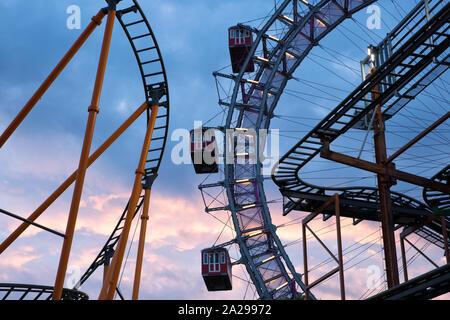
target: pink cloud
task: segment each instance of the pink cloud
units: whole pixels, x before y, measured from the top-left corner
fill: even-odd
[[[204,205],[200,197],[188,197],[165,194],[156,189],[152,193],[143,273],[142,292],[145,297],[157,298],[163,296],[167,298],[172,294],[178,298],[217,299],[242,299],[247,288],[247,283],[235,277],[233,292],[207,293],[201,278],[198,263],[200,249],[212,245],[222,231],[223,225],[204,212]],[[74,243],[70,261],[70,266],[78,266],[83,270],[89,266],[116,224],[130,196],[130,187],[116,180],[105,186],[101,181],[107,181],[108,175],[99,168],[93,167],[89,172],[78,217]],[[14,267],[19,277],[29,263],[50,257],[59,255],[59,250],[54,248],[46,252],[33,251],[31,246],[22,246],[15,244],[0,259],[0,268]],[[350,219],[343,218],[341,222],[344,250],[354,243],[363,244],[377,243],[379,234],[379,225],[375,223],[363,223],[353,226]],[[67,191],[37,222],[61,231],[65,230],[71,198],[71,191]],[[365,266],[348,269],[345,274],[348,298],[358,299],[366,290],[367,275]],[[310,226],[332,250],[336,252],[336,235],[334,217],[324,223],[319,216]],[[40,199],[25,199],[21,188],[2,188],[7,191],[10,207],[19,208],[24,212],[30,213],[39,205]],[[301,239],[301,219],[287,227],[280,227],[277,232],[284,244]],[[339,288],[336,276],[314,291],[319,298],[326,299],[339,299]],[[321,262],[324,258],[328,258],[327,254],[317,255],[315,249],[319,248],[316,240],[309,235],[308,244],[312,256],[310,262],[312,266]],[[135,255],[132,254],[122,281],[124,288],[132,288]],[[279,210],[272,210],[273,224],[282,225],[307,214],[297,213],[284,218],[278,214]],[[42,239],[42,230],[30,228],[22,237],[34,241]],[[329,264],[316,270],[311,277],[317,277],[329,271]],[[230,240],[233,232],[226,228],[218,242]],[[241,267],[235,267],[232,271],[242,279],[248,277]],[[303,272],[302,257],[298,262],[294,254],[292,260],[299,272]],[[18,223],[13,220],[7,220],[7,230],[12,231]],[[216,212],[217,216],[223,221],[227,220],[228,212]],[[379,248],[378,247],[366,249],[365,256],[373,255]],[[190,255],[189,263],[184,263],[181,257],[184,253]],[[294,248],[297,255],[301,250],[301,243],[297,243]],[[42,190],[38,195],[45,199],[47,191]],[[427,268],[419,267],[416,272],[425,272]],[[94,278],[101,279],[101,270],[99,272]],[[366,236],[373,233],[376,235],[363,240]],[[65,170],[61,170],[60,176],[64,178]],[[379,255],[371,261],[380,260]],[[350,259],[354,256],[349,254],[346,259]],[[101,184],[106,189],[98,189]],[[133,239],[135,249],[137,239]],[[168,250],[174,251],[169,255]],[[51,166],[50,162],[45,165]]]
[[[9,267],[20,268],[29,263],[35,260],[42,258],[44,254],[37,253],[33,247],[29,246],[21,246],[13,251],[5,252],[0,260],[0,267]]]

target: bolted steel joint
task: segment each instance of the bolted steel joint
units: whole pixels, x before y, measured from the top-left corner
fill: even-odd
[[[93,16],[91,19],[93,22],[99,26],[102,24],[102,21],[100,17],[98,16],[100,15],[95,15],[97,16]]]
[[[167,91],[166,86],[165,88],[165,83],[160,83],[154,85],[148,86],[149,94],[149,96],[151,100],[151,106],[158,105],[161,98],[165,95],[166,95]]]
[[[143,189],[147,190],[151,190],[153,184],[158,175],[157,173],[152,173],[147,175],[146,175],[143,180],[142,187],[143,185]]]
[[[90,107],[89,105],[88,112],[92,112],[99,113],[100,111],[99,107],[94,105],[91,105]]]

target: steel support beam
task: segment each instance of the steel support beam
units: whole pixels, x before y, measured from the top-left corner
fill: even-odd
[[[381,105],[377,105],[375,112],[373,127],[374,127],[374,141],[376,164],[383,168],[384,173],[377,173],[378,188],[378,192],[380,207],[380,213],[382,233],[384,253],[385,254],[386,276],[388,288],[391,288],[399,284],[399,276],[397,260],[393,213],[390,187],[397,182],[386,173],[387,163],[386,164],[387,155],[385,131],[381,109]],[[376,100],[379,95],[380,85],[375,85],[375,92],[371,92],[372,100]],[[376,69],[374,68],[372,72]]]
[[[85,175],[88,165],[88,161],[97,115],[99,112],[99,104],[109,52],[116,12],[115,10],[109,10],[100,56],[94,88],[91,103],[88,109],[89,114],[82,148],[72,200],[68,218],[64,241],[61,253],[55,284],[55,288],[52,296],[54,300],[60,300],[63,288],[75,227],[84,183]]]
[[[145,166],[147,154],[150,147],[156,119],[158,112],[158,105],[154,104],[151,109],[151,113],[140,157],[138,167],[135,173],[135,178],[133,188],[125,221],[123,229],[118,242],[116,251],[115,251],[111,265],[108,271],[107,278],[102,288],[99,298],[101,300],[113,300],[116,289],[120,271],[132,222],[135,210],[138,203],[139,197],[142,191],[142,179],[145,174]]]
[[[408,277],[407,264],[405,246],[404,241],[405,243],[404,237],[400,236],[400,243],[402,258],[402,264],[403,268],[404,280],[405,282],[408,281]]]
[[[412,243],[407,239],[405,238],[403,239],[412,247],[422,256],[436,268],[439,268],[439,266],[431,259]]]
[[[305,295],[307,301],[310,297],[310,289],[327,279],[339,271],[340,288],[341,300],[345,300],[345,288],[344,273],[343,256],[341,232],[340,217],[339,195],[337,193],[333,196],[314,212],[310,214],[302,220],[302,230],[303,252],[304,267]],[[307,238],[306,233],[308,229],[312,234],[327,252],[336,262],[338,266],[310,284],[309,282],[309,277],[307,253]],[[331,206],[334,205],[336,220],[337,241],[338,257],[336,257],[317,235],[311,229],[307,224],[319,215],[322,211]]]
[[[144,250],[146,235],[147,225],[149,218],[149,209],[151,190],[150,188],[146,188],[144,192],[145,192],[144,197],[143,211],[141,217],[141,223],[139,240],[135,271],[132,298],[134,300],[138,300],[142,268],[143,259],[144,255]]]

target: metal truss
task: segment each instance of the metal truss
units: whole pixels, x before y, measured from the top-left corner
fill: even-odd
[[[423,25],[427,23],[427,15],[422,13],[427,12],[431,16],[438,10],[443,1],[439,0],[431,1],[420,1],[387,35],[377,46],[370,48],[375,57],[374,63],[378,66],[382,65],[389,60],[393,53],[395,52],[409,39],[410,35],[416,33]],[[447,71],[450,65],[450,58],[448,54],[437,63],[430,64],[424,71],[423,76],[408,83],[402,91],[399,90],[395,92],[395,98],[390,101],[384,108],[383,113],[383,119],[387,120],[391,118],[398,112],[417,97],[427,86]],[[380,91],[384,91],[395,82],[396,76],[390,73],[386,78],[379,82]],[[367,77],[370,70],[365,70],[372,62],[369,56],[361,62],[361,67],[364,81]],[[366,117],[359,121],[354,128],[359,128],[367,131],[371,116],[369,113]],[[430,37],[429,42],[433,42]],[[398,66],[402,68],[403,64]]]
[[[341,216],[353,219],[355,225],[364,220],[375,221],[380,221],[378,197],[378,189],[370,187],[353,187],[351,188],[335,188],[326,190],[340,193]],[[428,206],[410,197],[396,192],[392,192],[393,212],[395,223],[401,225],[415,225],[433,213]],[[320,193],[314,193],[306,191],[297,191],[286,189],[281,189],[286,203],[285,208],[291,210],[311,212],[332,197],[332,195],[328,195],[324,192]],[[333,214],[333,210],[326,209],[321,212],[325,215],[324,219]]]
[[[427,221],[418,225],[415,225],[405,228],[402,233],[402,238],[412,233],[416,234],[445,251],[448,247],[448,244],[442,232],[450,233],[449,203],[450,195],[445,193],[427,188],[423,188],[423,197],[429,208],[430,216],[435,217],[442,217],[439,219],[434,219],[431,221]],[[444,168],[430,179],[446,184],[449,184],[449,175],[450,165]]]

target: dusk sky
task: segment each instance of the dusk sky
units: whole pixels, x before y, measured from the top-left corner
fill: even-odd
[[[197,187],[207,176],[195,175],[192,165],[175,165],[171,158],[171,152],[178,142],[170,139],[175,129],[192,130],[195,121],[211,121],[211,125],[220,125],[223,114],[218,104],[216,85],[212,72],[230,66],[226,29],[242,21],[257,27],[274,7],[274,0],[230,0],[226,1],[196,0],[141,0],[141,4],[159,43],[167,72],[171,104],[170,130],[163,162],[152,192],[140,297],[146,299],[255,299],[254,288],[248,286],[248,276],[241,265],[233,267],[233,291],[207,292],[200,273],[200,250],[231,239],[234,233],[205,212],[202,197]],[[0,150],[0,208],[27,217],[77,168],[106,18],[18,129]],[[101,0],[1,0],[0,5],[0,127],[1,133],[30,97],[105,2]],[[324,40],[324,49],[317,51],[296,72],[297,81],[292,80],[279,104],[272,127],[280,129],[280,156],[284,153],[329,111],[320,105],[333,108],[360,83],[359,61],[365,58],[367,45],[381,40],[403,13],[388,0],[380,0],[383,23],[381,29],[361,31],[369,15],[364,11],[354,15],[359,24],[346,24]],[[72,274],[83,273],[95,258],[112,231],[129,199],[145,132],[145,118],[141,117],[87,172],[69,265]],[[93,152],[145,99],[134,55],[118,22],[114,29],[110,53],[92,147]],[[62,242],[61,238],[31,226],[17,241],[0,256],[0,282],[54,285]],[[346,275],[348,298],[357,299],[371,291],[367,286],[371,266],[379,268],[383,276],[383,264],[379,223],[363,222],[353,228],[351,219],[342,219],[344,248],[349,250]],[[308,177],[323,185],[337,185],[361,179],[371,185],[375,184],[375,175],[331,164],[319,159],[307,167]],[[71,186],[36,222],[64,233],[73,190]],[[303,266],[300,223],[293,223],[277,230],[286,248],[297,270],[302,274]],[[268,179],[266,191],[274,224],[279,226],[303,217],[306,213],[294,212],[283,218],[281,196],[272,180]],[[126,297],[131,297],[138,235],[137,231],[119,286]],[[426,161],[416,171],[429,178],[447,164],[450,151],[448,143],[441,150],[440,158],[427,166]],[[402,132],[393,132],[390,148],[396,150],[423,127],[414,127],[414,133],[404,133],[413,120],[399,117],[396,123],[403,126]],[[324,275],[333,264],[319,265],[329,256],[310,238],[311,266],[318,265],[315,276]],[[322,299],[339,299],[338,278],[334,277],[313,292]],[[102,284],[102,270],[98,270],[80,289],[96,300]],[[323,222],[319,219],[312,227],[322,230],[323,240],[336,249],[333,219]],[[334,99],[327,99],[303,83],[305,79],[335,86]],[[72,5],[81,7],[81,30],[67,28],[67,8]],[[0,214],[0,241],[4,240],[20,222]],[[441,251],[412,235],[413,240],[441,265],[446,262]],[[434,267],[421,257],[416,257],[410,268],[410,278]],[[399,183],[396,190],[420,198],[422,189]],[[354,155],[362,145],[351,140],[338,140],[337,145],[354,147],[348,154]],[[431,115],[420,108],[417,112],[428,124],[436,120],[442,109]],[[439,97],[443,82],[429,90],[429,95]],[[402,0],[403,10],[410,10],[417,0]],[[406,156],[398,166],[408,168],[414,166]],[[422,151],[420,143],[408,156],[437,150]],[[448,90],[440,101],[448,111]],[[233,260],[240,256],[233,245],[229,250]],[[227,212],[218,212],[217,219],[228,220]],[[443,141],[438,135],[435,142],[424,140],[422,146]],[[448,122],[438,134],[448,136]],[[356,245],[363,245],[359,251],[351,252]],[[220,180],[218,175],[207,180],[212,182]],[[358,132],[354,134],[359,140],[365,132]],[[130,233],[130,239],[135,229],[135,220]],[[371,160],[373,155],[369,152],[364,156]],[[332,174],[326,171],[341,167]],[[341,56],[336,56],[331,50],[337,50]],[[428,105],[428,96],[422,100]]]

